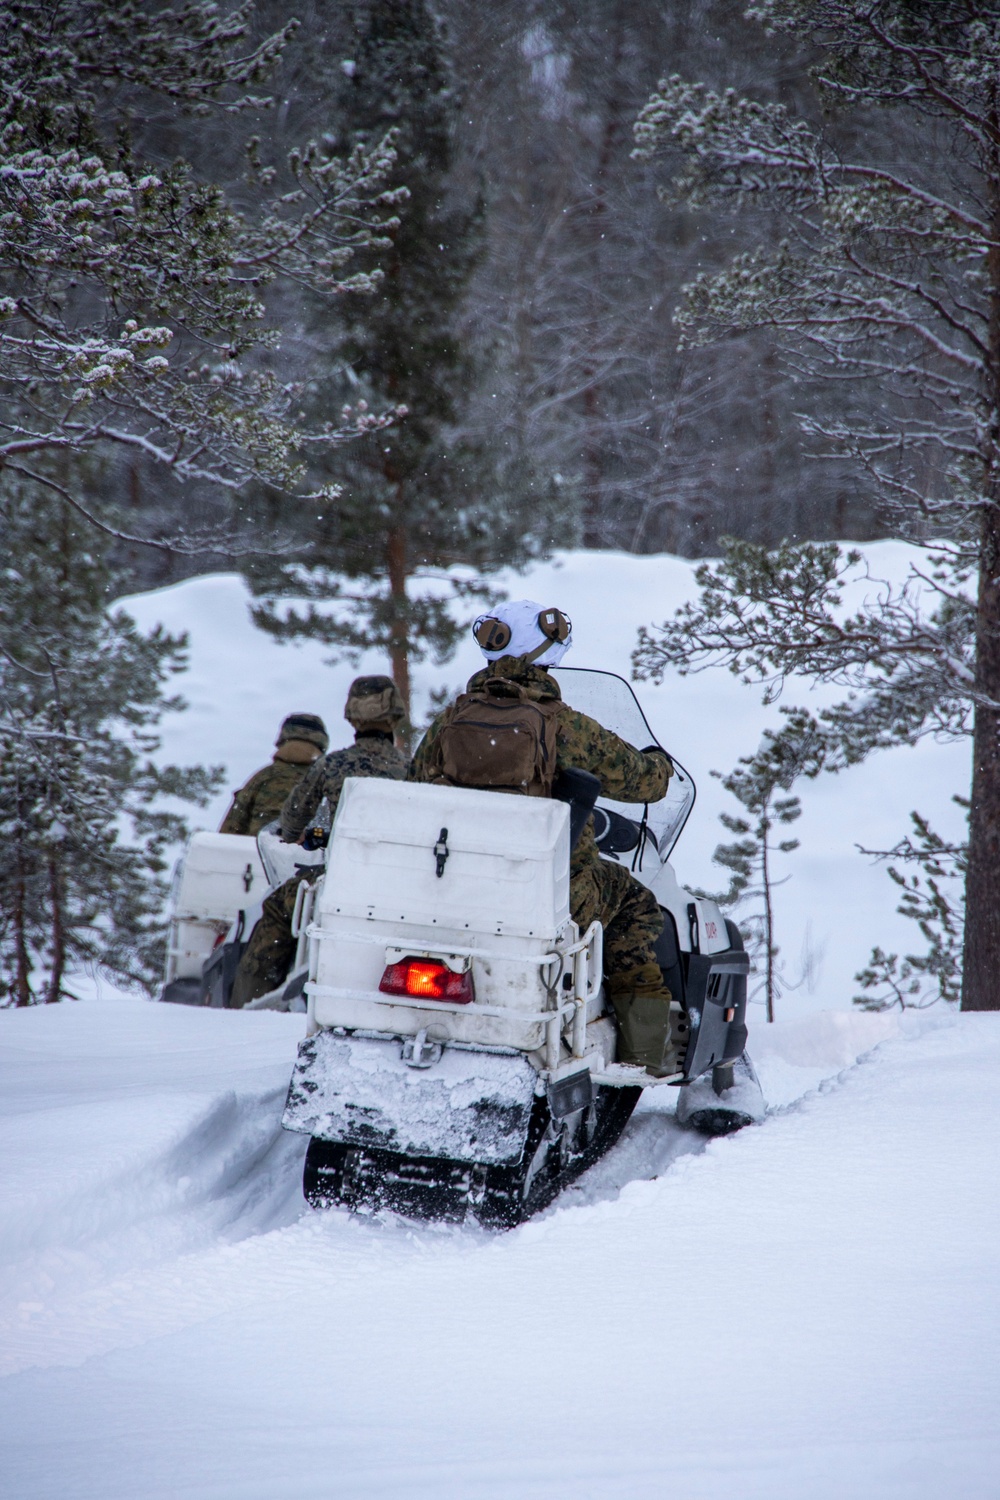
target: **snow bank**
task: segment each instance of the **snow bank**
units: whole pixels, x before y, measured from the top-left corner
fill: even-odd
[[[0,1129],[5,1219],[0,1427],[6,1492],[20,1500],[362,1500],[522,1500],[655,1500],[675,1494],[687,1500],[940,1500],[993,1500],[1000,1463],[998,1432],[1000,1292],[994,1266],[1000,1219],[994,1148],[1000,1126],[1000,1016],[906,1019],[820,1013],[759,1031],[761,1068],[781,1066],[803,1086],[759,1128],[709,1143],[680,1131],[669,1117],[670,1090],[653,1091],[618,1148],[541,1218],[507,1235],[311,1213],[290,1198],[299,1163],[282,1159],[274,1126],[301,1018],[190,1010],[111,998],[0,1017]]]

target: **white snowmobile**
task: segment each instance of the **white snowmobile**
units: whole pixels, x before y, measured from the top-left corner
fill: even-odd
[[[165,972],[161,1001],[223,1008],[229,997],[239,960],[261,911],[265,895],[293,875],[297,867],[324,862],[322,846],[309,849],[283,843],[273,824],[256,837],[208,832],[194,833],[175,871],[172,883]],[[306,1010],[304,998],[293,1006],[285,1000],[286,984],[279,991],[255,1005]],[[300,997],[304,975],[305,940],[304,933],[293,967]]]
[[[602,929],[597,922],[581,935],[568,910],[570,847],[593,805],[592,793],[576,803],[376,779],[347,780],[326,849],[284,844],[272,824],[254,838],[196,833],[175,876],[164,1000],[223,1007],[264,896],[304,865],[328,862],[323,878],[300,885],[292,924],[298,947],[288,979],[246,1008],[308,1011],[307,1031],[292,1078],[282,1124],[311,1136],[304,1173],[304,1194],[314,1206],[387,1207],[424,1218],[473,1216],[490,1225],[513,1225],[538,1210],[615,1143],[645,1087],[678,1087],[677,1119],[709,1135],[726,1133],[762,1119],[765,1105],[746,1048],[747,959],[737,927],[708,899],[694,897],[677,883],[669,858],[696,800],[693,780],[677,762],[665,800],[645,807],[598,797],[593,809],[598,846],[604,859],[621,860],[656,894],[665,918],[657,950],[666,981],[691,1027],[683,1074],[661,1079],[616,1061],[616,1026],[602,987]],[[558,667],[564,699],[634,744],[656,743],[629,684],[612,673]]]
[[[332,827],[324,879],[301,886],[295,920],[303,963],[281,990],[252,1003],[256,1008],[307,1004],[308,1024],[289,1089],[283,1125],[310,1136],[303,1190],[313,1206],[385,1207],[424,1218],[474,1217],[488,1226],[512,1226],[537,1211],[616,1142],[645,1087],[678,1086],[678,1119],[708,1134],[726,1133],[764,1117],[762,1093],[746,1052],[746,991],[749,962],[737,929],[711,900],[696,898],[679,886],[668,858],[695,802],[694,782],[678,763],[666,799],[645,808],[599,798],[593,813],[602,857],[622,861],[657,895],[665,920],[657,952],[668,986],[687,1015],[691,1034],[683,1073],[661,1079],[616,1061],[616,1026],[602,987],[602,928],[597,922],[581,933],[568,913],[571,824],[583,825],[591,805],[432,785],[369,779],[346,780]],[[559,668],[563,699],[636,745],[656,742],[630,686],[612,673]]]

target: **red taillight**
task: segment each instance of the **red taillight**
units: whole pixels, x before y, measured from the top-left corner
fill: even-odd
[[[405,995],[424,1000],[438,1000],[461,1004],[471,1003],[475,998],[471,972],[456,973],[443,963],[426,959],[406,959],[387,966],[379,984],[379,991],[392,995]]]

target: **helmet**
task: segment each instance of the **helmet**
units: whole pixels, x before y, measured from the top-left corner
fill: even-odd
[[[329,747],[329,739],[324,723],[320,717],[309,713],[293,713],[285,718],[282,723],[276,743],[279,747],[286,742],[293,740],[303,741],[317,747],[324,754]]]
[[[542,666],[554,666],[560,662],[572,644],[572,626],[569,617],[557,608],[542,606],[531,600],[505,602],[489,614],[481,616],[473,623],[473,635],[487,660],[494,661],[503,656],[518,656]]]
[[[401,696],[393,682],[388,676],[374,675],[359,677],[352,682],[345,705],[344,716],[356,731],[382,724],[394,724],[406,716]]]

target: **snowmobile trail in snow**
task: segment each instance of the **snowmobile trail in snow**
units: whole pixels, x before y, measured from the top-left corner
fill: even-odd
[[[258,1295],[260,1275],[275,1289],[286,1273],[274,1265],[273,1230],[282,1229],[280,1258],[288,1260],[291,1290],[300,1290],[311,1264],[308,1248],[318,1227],[299,1192],[305,1141],[279,1129],[285,1087],[203,1093],[205,1060],[212,1037],[199,1036],[197,1022],[210,1013],[174,1008],[120,1012],[114,1003],[105,1018],[106,1051],[86,1067],[88,1049],[79,1033],[86,1011],[68,1017],[61,1039],[71,1055],[60,1055],[43,1011],[34,1030],[51,1034],[8,1052],[0,1067],[13,1117],[5,1121],[7,1176],[5,1200],[17,1206],[0,1231],[0,1376],[38,1365],[73,1363],[180,1329],[224,1310],[238,1310]],[[617,1147],[557,1199],[547,1212],[614,1199],[629,1181],[662,1175],[677,1157],[705,1148],[705,1138],[676,1126],[671,1114],[672,1097],[660,1093],[642,1102]],[[366,1260],[381,1239],[390,1258],[401,1245],[408,1256],[417,1243],[439,1250],[446,1226],[416,1225],[391,1215],[354,1217],[336,1210],[325,1216],[323,1251],[353,1254],[361,1235]],[[62,1069],[65,1075],[40,1136],[35,1091],[39,1072],[52,1083]],[[187,1041],[193,1033],[202,1046],[149,1047],[164,1026]],[[267,1017],[278,1038],[301,1029],[301,1017]],[[468,1250],[490,1236],[471,1224],[453,1231]],[[39,1151],[54,1138],[67,1143],[59,1160],[42,1165]],[[247,1018],[223,1018],[221,1035],[243,1025]],[[305,1245],[306,1270],[293,1269]],[[136,1089],[144,1069],[147,1088]]]
[[[5,1104],[4,1201],[12,1206],[0,1229],[0,1266],[5,1267],[0,1295],[0,1374],[41,1364],[71,1363],[186,1327],[212,1310],[237,1309],[256,1296],[258,1268],[276,1286],[271,1240],[243,1245],[283,1228],[283,1256],[314,1230],[299,1189],[304,1141],[279,1130],[288,1060],[301,1033],[301,1017],[266,1014],[255,1016],[158,1006],[112,997],[105,1001],[9,1017],[0,1069]],[[629,1182],[661,1177],[679,1157],[703,1151],[708,1142],[672,1120],[674,1093],[660,1090],[645,1095],[618,1145],[556,1200],[545,1215],[616,1199]],[[442,1245],[441,1231],[392,1219],[353,1220],[341,1213],[330,1217],[323,1255],[334,1246],[352,1254],[358,1237],[384,1236],[388,1246]],[[456,1232],[466,1249],[480,1242],[480,1233],[471,1227]],[[233,1274],[220,1277],[220,1255]]]
[[[10,1307],[6,1342],[21,1368],[0,1385],[6,1491],[20,1500],[175,1500],[323,1500],[371,1496],[490,1500],[684,1496],[684,1500],[841,1500],[845,1494],[905,1500],[993,1500],[1000,1457],[996,1347],[1000,1315],[994,1248],[1000,1236],[994,1145],[1000,1131],[1000,1017],[972,1017],[870,1050],[887,1028],[854,1016],[772,1036],[760,1070],[782,1105],[763,1126],[681,1153],[676,1127],[643,1110],[617,1149],[539,1218],[507,1234],[310,1212],[282,1200],[281,1168],[255,1110],[272,1100],[296,1039],[295,1018],[225,1016],[125,1001],[2,1016],[4,1167],[34,1219],[33,1253],[8,1238],[6,1285],[35,1269],[34,1291]],[[122,1207],[127,1178],[152,1172],[141,1213]],[[48,1179],[79,1189],[71,1215],[44,1195]],[[39,1077],[50,1079],[53,1108],[36,1091]],[[12,1140],[30,1154],[12,1165]],[[121,1212],[120,1244],[108,1229]]]
[[[0,1371],[20,1366],[25,1354],[21,1337],[34,1324],[33,1346],[43,1323],[56,1330],[73,1321],[73,1308],[90,1294],[106,1301],[105,1287],[117,1278],[206,1246],[232,1241],[294,1221],[303,1209],[298,1187],[303,1147],[278,1127],[285,1090],[281,1054],[293,1055],[299,1028],[290,1017],[271,1017],[255,1031],[187,1011],[114,998],[25,1014],[25,1025],[6,1028],[0,1062],[0,1095],[3,1099],[3,1158],[0,1174],[5,1211],[0,1228]]]
[[[274,1292],[289,1278],[289,1290],[300,1290],[311,1274],[316,1224],[299,1190],[304,1142],[278,1128],[285,1086],[269,1086],[275,1071],[263,1058],[287,1056],[302,1026],[299,1017],[208,1012],[111,1000],[101,1008],[30,1012],[19,1029],[31,1033],[5,1055],[7,1201],[16,1206],[0,1233],[0,1265],[7,1266],[0,1301],[0,1375],[46,1364],[72,1363],[182,1329],[209,1315],[247,1307],[259,1293],[261,1276]],[[674,1090],[645,1095],[616,1147],[559,1196],[541,1217],[547,1221],[571,1209],[613,1203],[629,1185],[659,1179],[684,1158],[705,1152],[710,1142],[673,1119]],[[391,1215],[351,1217],[341,1210],[325,1214],[321,1254],[372,1255],[376,1244],[389,1259],[423,1245],[439,1253],[450,1231],[444,1226],[414,1224]],[[472,1225],[451,1228],[454,1248],[476,1249],[490,1234]],[[37,1112],[43,1077],[52,1103],[40,1133]],[[279,1253],[271,1233],[281,1229]],[[803,1088],[803,1068],[792,1085]]]

